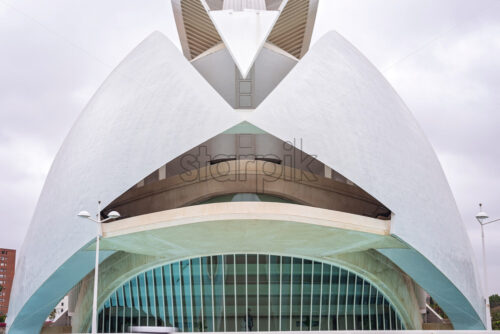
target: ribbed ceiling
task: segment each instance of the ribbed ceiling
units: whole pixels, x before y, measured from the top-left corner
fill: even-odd
[[[200,0],[182,0],[181,4],[183,20],[191,58],[193,59],[205,51],[222,42],[220,37]]]
[[[288,2],[280,16],[268,39],[268,41],[296,57],[296,58],[300,58],[302,53],[302,48],[304,40],[308,17],[309,9],[309,0],[288,0]]]
[[[270,35],[267,41],[299,59],[304,53],[304,41],[306,38],[308,23],[311,0],[288,0],[288,1]],[[182,15],[182,22],[185,33],[185,40],[181,38],[182,43],[187,43],[187,55],[190,60],[195,58],[216,45],[222,43],[222,40],[214,26],[201,0],[180,0],[180,4]],[[224,4],[223,0],[205,0],[206,5],[212,10],[221,10]],[[278,10],[282,0],[266,0],[265,4],[268,10]]]

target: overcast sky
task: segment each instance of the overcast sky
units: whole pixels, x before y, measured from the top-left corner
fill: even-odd
[[[478,264],[481,265],[480,229],[474,218],[480,201],[492,218],[500,218],[500,0],[320,0],[312,44],[329,30],[336,30],[352,43],[375,64],[393,85],[415,115],[436,151],[447,176],[472,242]],[[0,0],[0,247],[19,249],[23,240],[45,178],[56,153],[77,116],[99,86],[120,60],[149,34],[158,29],[179,45],[169,0]],[[500,222],[486,227],[486,239],[489,273],[490,293],[500,293]]]

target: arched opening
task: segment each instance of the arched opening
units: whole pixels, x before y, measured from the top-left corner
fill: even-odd
[[[99,314],[99,332],[126,332],[129,326],[173,326],[184,332],[307,331],[330,330],[400,330],[406,328],[398,312],[383,293],[373,284],[358,274],[346,269],[326,263],[302,258],[264,254],[227,254],[192,258],[156,267],[141,273],[126,281],[112,293],[101,308]]]

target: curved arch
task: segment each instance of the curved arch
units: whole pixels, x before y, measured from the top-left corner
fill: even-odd
[[[83,256],[80,250],[95,237],[94,225],[82,223],[75,214],[83,209],[93,211],[99,199],[105,207],[132,186],[141,178],[157,169],[165,162],[173,159],[189,149],[239,123],[241,119],[213,89],[181,54],[175,45],[159,32],[152,34],[133,50],[109,76],[92,98],[78,118],[57,154],[45,183],[19,255],[8,318],[9,334],[38,332],[47,316],[60,299],[93,267],[92,256]],[[59,247],[57,252],[52,251],[55,244]],[[184,130],[186,124],[190,124],[188,132]]]
[[[321,176],[305,170],[261,160],[230,160],[212,165],[187,171],[138,187],[133,187],[112,202],[103,212],[109,212],[114,210],[119,212],[125,217],[129,217],[193,205],[217,196],[239,193],[249,193],[264,194],[281,197],[304,205],[366,216],[375,218],[388,216],[391,212],[379,202],[355,185],[351,185]]]
[[[302,256],[298,254],[276,254],[276,256],[301,258],[316,262],[326,263],[343,269],[355,273],[378,288],[391,304],[395,306],[408,329],[421,329],[421,319],[417,303],[414,296],[412,286],[408,284],[408,278],[389,261],[377,252],[369,251],[367,252],[356,253],[354,257],[342,257],[326,260],[322,258],[306,256]],[[101,284],[99,290],[98,308],[101,309],[112,293],[127,281],[136,276],[151,270],[156,267],[201,257],[201,255],[186,256],[169,259],[121,252],[114,255],[107,261],[102,264],[100,278],[105,284]],[[73,320],[75,331],[84,332],[90,327],[91,313],[93,276],[91,272],[83,281],[75,318]],[[376,260],[373,266],[360,271],[356,259],[365,259]],[[395,293],[393,288],[397,285],[407,285],[406,292],[403,288],[401,293]],[[222,254],[212,253],[203,256],[217,256]],[[118,265],[116,264],[127,262],[129,266]],[[232,253],[226,253],[222,255],[229,255]]]
[[[241,331],[240,323],[248,324],[249,330],[266,331],[366,329],[396,330],[405,328],[398,311],[379,288],[360,274],[331,264],[307,259],[269,254],[225,254],[190,258],[154,267],[125,281],[106,298],[99,312],[99,331],[114,332],[126,332],[126,323],[146,320],[148,326],[173,326],[184,332],[204,331],[211,332]],[[291,300],[301,300],[300,308],[294,305]],[[318,307],[313,307],[312,302],[318,297]],[[282,304],[282,298],[286,298],[290,303]],[[207,297],[212,299],[211,304],[206,302]],[[244,287],[245,293],[240,292]]]
[[[124,251],[135,260],[123,260],[119,257],[111,258],[108,263],[110,275],[105,275],[106,269],[100,268],[100,296],[109,295],[112,289],[125,280],[123,274],[116,274],[124,271],[129,272],[128,277],[148,269],[148,263],[163,263],[202,255],[263,252],[280,255],[296,256],[348,266],[381,286],[387,295],[391,295],[391,302],[401,310],[406,323],[418,329],[421,320],[413,292],[413,284],[396,266],[376,252],[365,252],[370,249],[383,247],[396,248],[405,248],[403,244],[387,235],[389,221],[376,219],[322,209],[283,203],[245,202],[231,202],[200,205],[199,207],[187,207],[139,216],[104,224],[101,249],[112,251]],[[304,237],[315,242],[304,244]],[[86,299],[88,308],[91,302],[90,295]],[[87,279],[94,279],[91,274]],[[211,237],[207,238],[208,230]]]

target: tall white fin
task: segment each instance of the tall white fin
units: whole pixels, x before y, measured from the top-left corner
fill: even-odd
[[[259,11],[246,9],[242,11],[223,10],[215,11],[209,11],[209,15],[214,25],[231,55],[243,78],[246,78],[266,40],[280,15],[280,11]]]

